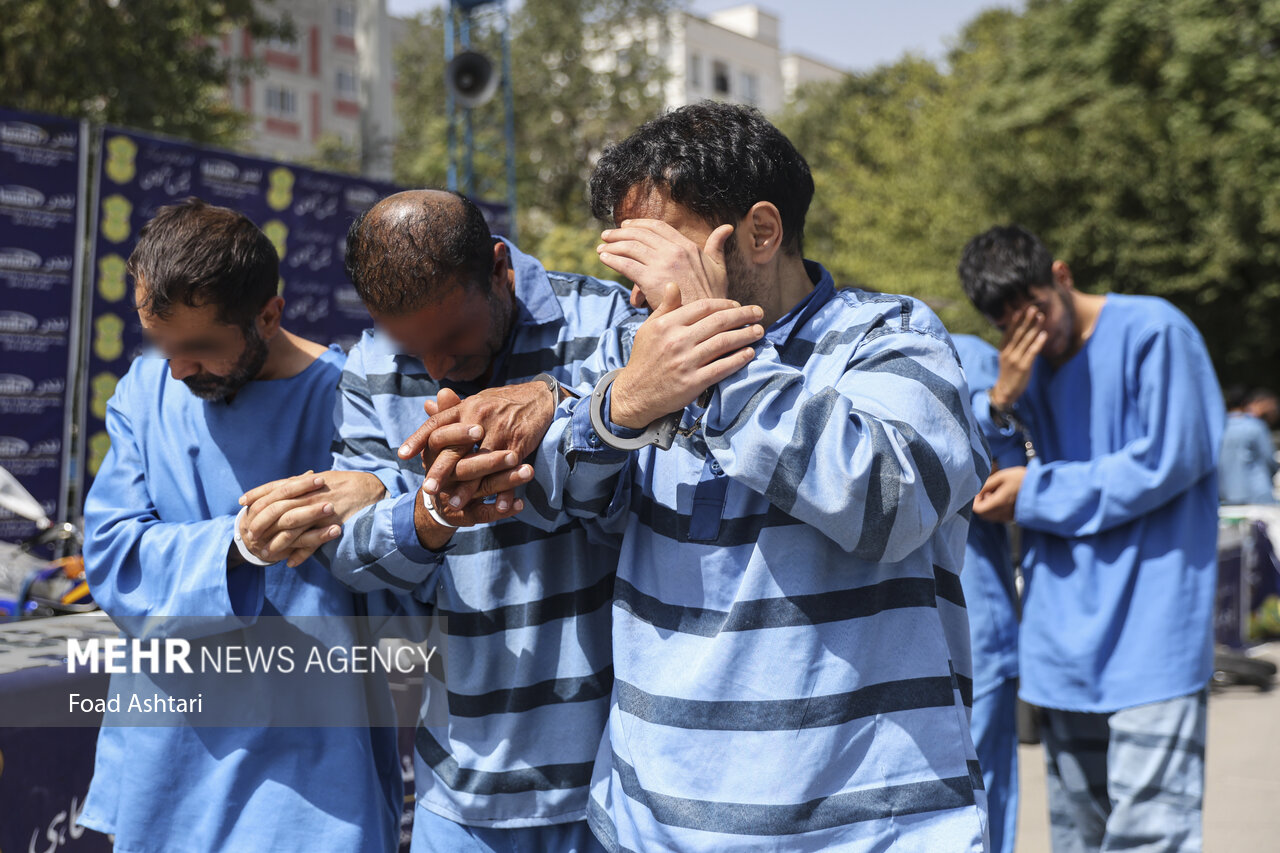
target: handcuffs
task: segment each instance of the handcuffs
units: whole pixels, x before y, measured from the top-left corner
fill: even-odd
[[[603,443],[612,448],[624,451],[637,450],[651,445],[663,450],[669,450],[676,435],[693,436],[701,425],[705,412],[689,427],[682,429],[683,410],[670,413],[652,422],[636,437],[624,437],[614,434],[604,419],[603,408],[608,390],[622,369],[618,368],[605,373],[594,387],[590,402],[590,418],[592,427]],[[710,399],[711,389],[707,389],[699,396],[698,405],[705,409]]]

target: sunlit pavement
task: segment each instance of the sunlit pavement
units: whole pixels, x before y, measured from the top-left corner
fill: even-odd
[[[1265,693],[1251,687],[1240,686],[1212,692],[1209,703],[1205,828],[1205,851],[1209,853],[1280,850],[1280,680],[1274,689]],[[1020,746],[1021,797],[1017,853],[1050,853],[1043,753],[1040,746]],[[1261,656],[1280,665],[1280,641],[1260,648]]]

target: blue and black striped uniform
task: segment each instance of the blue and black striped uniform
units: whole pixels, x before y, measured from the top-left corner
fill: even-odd
[[[576,517],[623,535],[613,608],[614,687],[608,726],[593,776],[589,822],[611,851],[929,851],[983,851],[986,802],[969,732],[968,708],[972,689],[968,629],[960,580],[971,501],[989,469],[985,444],[973,421],[963,374],[948,334],[929,308],[907,297],[835,289],[825,269],[807,264],[815,290],[768,329],[754,362],[719,384],[704,413],[691,405],[683,422],[703,424],[664,452],[651,447],[628,455],[605,447],[593,430],[584,404],[564,404],[540,448],[528,502],[549,529]],[[622,365],[629,350],[628,329],[610,336],[584,375]]]
[[[383,334],[368,330],[350,353],[340,388],[334,468],[374,472],[391,496],[350,520],[330,563],[335,575],[357,590],[393,589],[435,606],[433,641],[444,662],[446,684],[429,676],[416,737],[415,777],[418,805],[458,823],[506,829],[583,820],[592,765],[605,723],[612,680],[609,613],[618,548],[575,523],[550,535],[517,519],[457,531],[443,556],[422,548],[413,526],[413,508],[423,475],[419,460],[399,461],[394,450],[425,420],[422,403],[447,385],[465,397],[483,386],[431,380],[420,360],[400,352]],[[635,314],[621,285],[585,276],[546,272],[538,262],[508,243],[514,268],[517,314],[506,345],[493,364],[492,386],[526,381],[544,370],[569,386],[579,385],[579,368],[606,330]]]

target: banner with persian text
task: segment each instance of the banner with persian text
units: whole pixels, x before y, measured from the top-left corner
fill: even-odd
[[[38,501],[47,517],[60,521],[67,516],[66,489],[70,474],[71,377],[78,358],[76,329],[84,216],[86,129],[80,121],[0,109],[0,462]],[[0,507],[0,540],[16,541],[33,535],[36,523]]]

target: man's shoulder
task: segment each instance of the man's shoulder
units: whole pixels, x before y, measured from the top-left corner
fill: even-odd
[[[553,290],[558,296],[574,294],[583,294],[613,298],[620,296],[625,299],[629,296],[629,290],[617,282],[580,273],[548,270],[546,276]]]
[[[1107,295],[1107,307],[1114,309],[1118,320],[1140,332],[1157,332],[1175,329],[1192,332],[1198,336],[1198,331],[1190,319],[1180,310],[1166,299],[1157,296],[1137,294],[1114,294]]]
[[[829,332],[834,329],[842,329],[842,336],[850,346],[855,347],[888,336],[905,336],[930,338],[954,353],[954,348],[949,334],[935,312],[921,300],[907,295],[871,291],[850,287],[836,288],[835,295],[814,318],[814,331]]]
[[[169,361],[161,356],[144,353],[135,357],[126,371],[115,386],[115,394],[118,400],[141,394],[155,393],[170,380]]]

